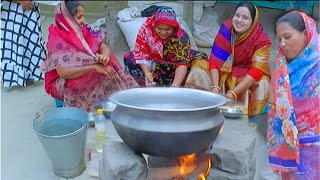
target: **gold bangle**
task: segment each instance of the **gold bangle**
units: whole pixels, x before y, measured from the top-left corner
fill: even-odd
[[[215,88],[219,90],[220,92],[221,90],[222,89],[218,86],[211,86],[211,90],[213,90]]]
[[[231,93],[234,97],[236,101],[237,100],[237,96],[236,93],[231,90],[228,90],[227,93]]]
[[[153,74],[150,72],[146,73],[143,74],[148,75],[150,74],[151,75]]]

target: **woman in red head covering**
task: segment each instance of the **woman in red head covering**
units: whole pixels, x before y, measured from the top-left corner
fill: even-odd
[[[192,50],[189,37],[185,31],[178,24],[174,10],[170,7],[160,6],[153,15],[146,20],[139,31],[133,51],[124,55],[124,62],[127,69],[141,86],[182,86],[186,77],[187,72],[192,62],[196,59],[207,59],[206,54],[198,51]]]

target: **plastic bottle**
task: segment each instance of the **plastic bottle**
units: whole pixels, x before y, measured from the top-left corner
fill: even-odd
[[[97,116],[96,111],[94,112],[90,112],[88,113],[89,119],[88,127],[91,127],[89,128],[94,127],[95,127],[95,121]]]
[[[103,109],[97,109],[97,114],[95,122],[96,133],[95,136],[95,148],[97,152],[101,153],[103,150],[103,146],[106,140],[106,120],[103,113]]]

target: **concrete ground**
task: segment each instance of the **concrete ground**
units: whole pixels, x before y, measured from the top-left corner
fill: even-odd
[[[58,180],[62,179],[54,175],[51,163],[41,145],[36,135],[33,131],[32,126],[33,117],[35,113],[51,109],[55,107],[54,100],[44,92],[43,82],[38,82],[30,86],[18,88],[2,88],[1,91],[1,138],[1,179],[6,180]],[[90,180],[86,172],[76,180]]]
[[[42,147],[37,137],[32,128],[32,124],[34,116],[37,112],[41,112],[55,108],[55,104],[54,99],[49,96],[44,90],[43,82],[36,82],[32,85],[27,87],[13,88],[1,88],[1,179],[4,180],[62,180],[65,178],[60,178],[54,174],[51,163],[46,153]],[[93,148],[94,128],[88,128],[87,148]],[[73,179],[75,180],[97,180],[96,179],[88,175],[88,167],[85,172],[80,176]],[[115,137],[115,130],[111,129],[108,133],[108,136],[113,134]]]
[[[51,163],[32,128],[32,124],[33,118],[36,113],[55,108],[55,103],[53,99],[44,92],[43,82],[37,82],[30,86],[18,88],[2,88],[1,91],[1,160],[1,180],[63,180],[64,178],[57,177],[53,172]],[[267,156],[267,152],[265,138],[262,134],[257,131],[256,140],[256,147],[258,147],[255,153],[257,166],[256,176],[255,180],[279,180],[279,178],[273,175],[269,168],[266,160]],[[93,148],[93,142],[94,128],[88,129],[87,148]],[[88,169],[80,176],[73,179],[77,180],[95,180],[96,178],[89,176]],[[113,140],[115,139],[121,141],[113,129],[108,129],[107,136]]]

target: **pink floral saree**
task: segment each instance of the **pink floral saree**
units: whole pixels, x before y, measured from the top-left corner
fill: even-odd
[[[45,81],[46,91],[54,97],[64,99],[64,106],[69,106],[81,108],[87,111],[92,111],[99,100],[106,100],[113,93],[117,91],[139,86],[135,81],[123,68],[119,63],[114,54],[107,65],[112,67],[114,72],[113,76],[109,77],[93,70],[89,72],[77,79],[64,79],[58,76],[56,72],[56,67],[72,67],[87,66],[96,63],[94,59],[95,55],[104,39],[104,34],[100,31],[95,31],[88,25],[81,28],[78,25],[67,9],[64,1],[62,1],[56,8],[55,24],[52,24],[49,28],[49,34],[47,46],[48,56],[42,66],[42,71],[47,74],[46,78],[50,78],[55,80]]]
[[[320,172],[320,80],[320,37],[316,30],[315,21],[304,13],[300,13],[304,19],[305,25],[307,31],[308,43],[307,47],[294,59],[288,65],[284,55],[278,46],[278,53],[276,57],[276,67],[272,77],[271,92],[271,101],[268,122],[268,131],[269,161],[270,165],[273,170],[282,172],[282,180],[319,180]]]

